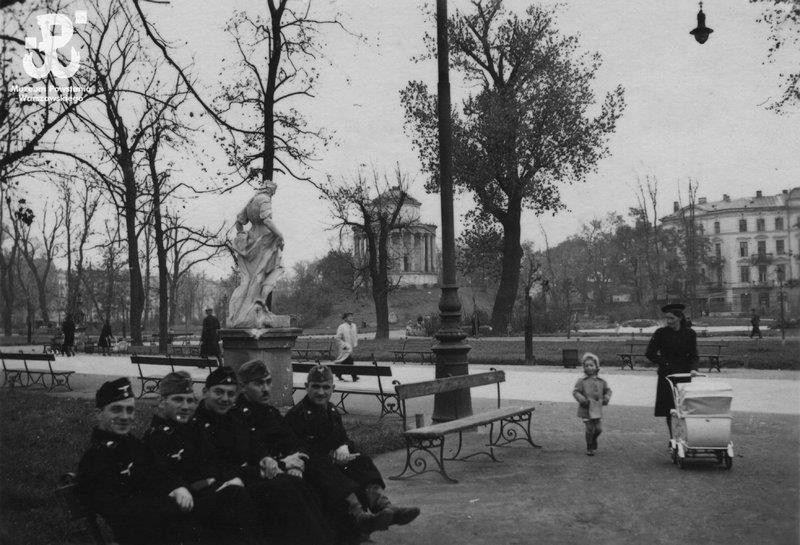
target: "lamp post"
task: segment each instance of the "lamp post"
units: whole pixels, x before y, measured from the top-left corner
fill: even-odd
[[[466,335],[460,328],[461,310],[455,271],[455,242],[453,208],[451,106],[449,76],[449,57],[447,33],[447,0],[437,0],[436,22],[437,26],[438,100],[440,199],[442,227],[442,284],[439,304],[440,326],[435,335],[437,342],[431,349],[436,355],[435,378],[468,374],[468,353],[471,347],[464,342]],[[447,421],[472,414],[470,391],[467,389],[436,394],[434,400],[433,422]]]
[[[698,43],[702,45],[706,42],[709,36],[714,30],[705,26],[705,20],[706,16],[702,10],[702,0],[699,4],[699,10],[697,14],[697,27],[690,32]]]

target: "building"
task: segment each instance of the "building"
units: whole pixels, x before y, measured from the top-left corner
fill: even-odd
[[[754,307],[764,314],[779,315],[783,299],[787,316],[798,315],[797,286],[800,280],[800,187],[774,195],[764,195],[758,190],[754,196],[732,199],[726,194],[720,201],[710,202],[701,196],[694,205],[694,221],[697,232],[708,238],[710,256],[705,265],[700,265],[699,277],[704,279],[703,286],[698,286],[697,295],[704,298],[710,312],[748,313]],[[680,227],[691,210],[691,205],[682,209],[676,201],[673,214],[661,219],[666,227]]]
[[[422,222],[420,212],[421,203],[408,194],[399,213],[398,227],[390,233],[389,253],[390,257],[390,278],[392,283],[402,286],[426,287],[436,285],[439,280],[439,255],[436,242],[436,225]],[[353,234],[354,255],[357,262],[366,263],[368,255],[367,241],[363,232],[355,230]],[[399,190],[395,187],[381,195],[372,202],[376,206],[380,206],[382,202],[395,200]]]

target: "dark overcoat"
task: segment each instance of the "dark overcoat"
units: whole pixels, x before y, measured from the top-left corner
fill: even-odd
[[[694,330],[688,327],[683,326],[678,330],[668,327],[662,327],[656,330],[650,340],[646,352],[646,357],[658,366],[656,395],[654,411],[654,416],[667,416],[674,405],[671,389],[665,377],[671,374],[692,372],[698,368],[698,356],[696,334]]]

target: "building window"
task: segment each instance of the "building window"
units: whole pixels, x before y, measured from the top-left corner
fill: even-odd
[[[745,283],[750,282],[750,267],[748,266],[741,266],[740,269],[740,282]]]
[[[719,221],[715,221],[714,224],[714,232],[715,234],[719,234],[720,232],[720,223]]]
[[[759,265],[758,270],[758,281],[762,283],[767,281],[767,266],[765,265]]]
[[[766,255],[766,241],[762,240],[761,241],[757,241],[757,249],[758,255],[762,257]]]
[[[749,293],[743,293],[745,294],[740,294],[740,309],[743,311],[748,311],[751,307],[751,298]]]
[[[721,243],[715,243],[715,255],[717,259],[721,259],[722,255],[721,254]]]
[[[765,219],[763,218],[758,218],[756,221],[756,231],[761,232],[765,231]]]
[[[785,281],[785,267],[782,263],[781,265],[776,265],[775,269],[776,275],[776,280],[781,283]]]
[[[723,273],[721,268],[720,268],[716,270],[716,281],[718,286],[721,286],[723,283]]]
[[[739,220],[739,232],[747,232],[747,221],[746,219],[743,219]]]
[[[748,242],[742,240],[739,244],[740,249],[739,253],[740,257],[748,257],[749,253],[748,252]]]
[[[781,217],[776,217],[775,220],[775,230],[780,231],[784,229],[783,225],[783,218]]]
[[[762,291],[759,295],[759,306],[762,311],[768,310],[770,301],[769,300],[769,291]]]
[[[776,254],[779,255],[784,255],[785,253],[785,242],[783,239],[779,239],[775,241],[776,245]]]
[[[705,234],[704,233],[704,226],[703,224],[699,224],[698,227],[698,233],[701,235]]]

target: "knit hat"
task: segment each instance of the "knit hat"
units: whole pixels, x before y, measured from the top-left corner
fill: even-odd
[[[159,392],[161,396],[166,397],[176,394],[184,394],[193,393],[193,384],[192,379],[188,372],[184,371],[178,371],[167,374],[161,381],[159,385]]]
[[[216,385],[238,385],[238,383],[235,371],[231,367],[223,366],[225,367],[220,367],[211,372],[207,378],[204,387],[209,388]]]
[[[102,408],[111,403],[134,397],[131,384],[128,378],[123,377],[112,381],[103,383],[96,393],[96,408]]]
[[[269,369],[268,371],[266,364],[261,360],[256,359],[245,362],[238,370],[237,374],[240,383],[244,383],[259,379],[265,378],[270,376]]]
[[[328,366],[322,365],[319,365],[312,367],[308,374],[306,383],[319,383],[324,382],[333,381],[333,374],[331,370]]]
[[[593,353],[589,352],[587,352],[582,355],[581,360],[581,362],[582,366],[587,359],[593,359],[596,365],[599,371],[600,365],[600,361],[598,356]]]

